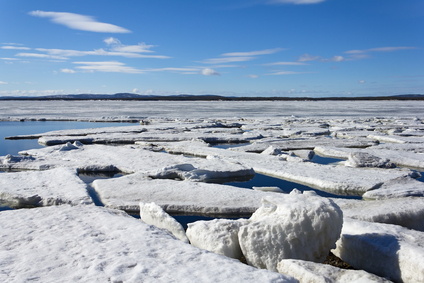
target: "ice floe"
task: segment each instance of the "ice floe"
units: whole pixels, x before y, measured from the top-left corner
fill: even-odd
[[[153,179],[142,173],[137,173],[117,178],[101,180],[94,180],[93,186],[103,204],[108,207],[123,209],[132,212],[138,212],[139,208],[139,202],[143,202],[148,203],[153,202],[160,206],[168,213],[182,213],[200,215],[249,215],[255,211],[261,204],[261,198],[269,194],[274,196],[279,194],[272,193],[268,193],[224,185],[199,182],[170,180],[162,179]]]
[[[94,206],[72,206],[65,205],[43,208],[25,209],[13,211],[4,211],[0,213],[0,237],[2,241],[0,248],[0,259],[1,265],[0,282],[25,282],[29,281],[50,282],[127,282],[296,282],[296,280],[288,276],[254,268],[223,256],[202,250],[181,242],[165,232],[118,211]]]
[[[341,238],[337,241],[337,248],[333,250],[334,254],[355,268],[364,270],[397,282],[424,282],[424,267],[422,263],[424,262],[424,233],[404,228],[400,226],[362,221],[345,218],[343,225],[342,234]]]
[[[41,171],[27,171],[12,173],[6,173],[0,174],[0,199],[7,205],[15,208],[70,204],[76,205],[81,204],[92,204],[92,200],[87,192],[86,185],[77,175],[75,170],[64,168],[58,168],[56,169]]]

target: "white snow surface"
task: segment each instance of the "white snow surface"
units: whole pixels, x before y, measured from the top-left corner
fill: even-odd
[[[95,180],[92,185],[99,196],[101,201],[108,207],[117,208],[137,212],[139,209],[138,202],[153,202],[160,206],[168,213],[187,213],[201,215],[249,215],[255,211],[261,204],[261,199],[267,195],[281,195],[283,194],[268,193],[225,185],[199,182],[158,179],[152,179],[141,173],[136,173],[117,178],[101,180]]]
[[[412,196],[415,197],[424,197],[424,182],[416,181],[418,180],[408,177],[401,177],[389,181],[383,184],[382,186],[375,190],[371,190],[362,195],[364,199],[378,199],[399,198]]]
[[[65,205],[42,208],[26,209],[15,211],[4,211],[0,213],[0,236],[2,244],[0,246],[0,282],[7,282],[84,282],[297,282],[294,278],[275,273],[250,267],[237,261],[199,249],[175,239],[167,233],[118,211],[94,206],[72,206]]]
[[[268,197],[264,198],[261,206],[250,218],[248,224],[240,227],[239,236],[240,246],[248,264],[261,268],[276,271],[278,262],[286,258],[307,260],[317,262],[323,262],[339,237],[343,223],[343,214],[339,207],[329,199],[319,197],[311,193],[304,194],[294,192],[277,199]]]
[[[386,283],[393,282],[386,279],[364,271],[362,270],[351,270],[343,269],[326,264],[315,263],[310,261],[297,260],[291,259],[284,259],[278,263],[277,268],[280,273],[292,276],[301,282],[320,283],[329,283],[333,282],[342,283],[361,283],[365,282]]]
[[[143,222],[156,226],[156,227],[164,229],[168,231],[178,239],[186,243],[190,243],[189,242],[184,229],[181,224],[168,214],[159,206],[154,203],[144,203],[140,202],[140,217]]]
[[[41,171],[27,171],[11,173],[4,173],[0,174],[0,199],[6,204],[11,207],[19,208],[23,207],[46,206],[52,205],[69,204],[75,205],[82,204],[92,204],[92,200],[87,192],[86,185],[77,175],[76,170],[65,168],[58,168],[56,169]]]
[[[334,254],[355,268],[362,269],[380,276],[385,277],[396,282],[414,283],[419,282],[424,282],[424,233],[418,231],[407,229],[397,225],[385,224],[362,221],[345,218],[342,231],[342,236],[337,242],[337,248],[333,250]]]
[[[191,244],[199,248],[200,248],[235,259],[241,259],[242,253],[239,242],[238,235],[239,230],[242,225],[246,225],[249,221],[246,219],[231,220],[225,219],[215,219],[208,221],[197,221],[189,224],[186,232]]]

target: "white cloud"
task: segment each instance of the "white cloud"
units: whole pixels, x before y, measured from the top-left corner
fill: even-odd
[[[93,17],[89,16],[72,13],[62,12],[50,12],[42,11],[36,10],[38,11],[31,11],[29,14],[33,16],[45,18],[49,18],[52,22],[63,25],[69,28],[73,29],[93,32],[110,33],[129,33],[130,31],[126,29],[112,24],[100,22],[96,21]]]
[[[2,81],[1,82],[0,80],[0,85],[5,85],[9,83]]]
[[[255,79],[259,77],[258,75],[252,74],[251,75],[247,75],[248,79],[249,78]]]
[[[219,73],[214,70],[210,68],[205,68],[203,69],[202,69],[200,73],[205,76],[213,76],[220,75]]]
[[[103,41],[107,44],[111,46],[111,50],[114,51],[118,52],[139,53],[149,53],[154,51],[149,50],[155,46],[153,45],[148,45],[144,43],[140,43],[136,45],[125,45],[121,43],[118,39],[111,37],[108,38]]]
[[[275,4],[294,4],[298,5],[303,4],[316,4],[321,3],[327,1],[325,0],[271,0],[270,3]]]
[[[418,49],[415,47],[401,46],[399,47],[383,47],[373,48],[361,50],[351,50],[344,52],[347,54],[354,54],[352,55],[358,54],[362,54],[372,52],[391,52],[403,50],[409,50]]]
[[[6,45],[8,46],[4,46],[0,47],[1,49],[12,50],[30,50],[31,48],[20,46],[16,46]]]
[[[303,74],[306,72],[302,72],[288,71],[279,71],[272,73],[266,75],[290,75]]]
[[[246,57],[262,55],[267,55],[276,53],[284,49],[281,48],[276,48],[272,49],[268,49],[256,51],[242,52],[237,52],[225,53],[220,56],[232,56],[230,57],[241,56]]]
[[[302,54],[298,60],[300,62],[305,62],[321,60],[323,58],[319,56],[314,56],[307,54],[303,54],[303,56]]]
[[[301,62],[275,62],[271,63],[263,64],[266,66],[276,66],[280,65],[293,66],[308,65],[308,64]]]
[[[49,59],[62,60],[66,60],[67,58],[62,56],[54,55],[45,54],[35,53],[19,53],[15,55],[19,57],[30,57],[44,59]]]
[[[124,63],[115,61],[102,61],[100,62],[74,62],[74,64],[81,65],[76,67],[77,69],[89,72],[107,72],[124,73],[128,73],[137,74],[145,72],[142,70],[127,66]]]
[[[201,63],[210,64],[223,64],[237,62],[244,62],[253,60],[256,57],[240,57],[236,56],[238,57],[230,57],[214,58],[208,59],[201,61]]]
[[[59,70],[63,73],[70,73],[68,74],[76,73],[76,71],[72,69],[69,69],[66,68]]]
[[[358,82],[359,84],[363,84],[367,82],[364,80],[359,80]]]

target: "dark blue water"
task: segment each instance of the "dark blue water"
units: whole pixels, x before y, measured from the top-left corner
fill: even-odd
[[[63,121],[28,121],[22,122],[0,121],[0,156],[4,156],[8,154],[17,155],[19,151],[31,149],[42,148],[43,146],[38,144],[37,139],[23,140],[5,140],[5,137],[21,135],[28,135],[42,133],[50,131],[73,129],[85,129],[89,128],[112,127],[131,125],[136,125],[133,123],[125,123],[107,122],[103,123],[89,122]]]

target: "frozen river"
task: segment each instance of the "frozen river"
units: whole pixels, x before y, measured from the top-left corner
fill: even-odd
[[[0,101],[0,119],[19,119],[23,118],[48,119],[109,119],[132,118],[137,119],[151,117],[189,118],[205,118],[260,117],[285,117],[289,116],[306,117],[373,117],[377,116],[404,117],[424,116],[424,101],[255,101],[251,102],[241,101],[195,101],[189,102],[167,101]]]

